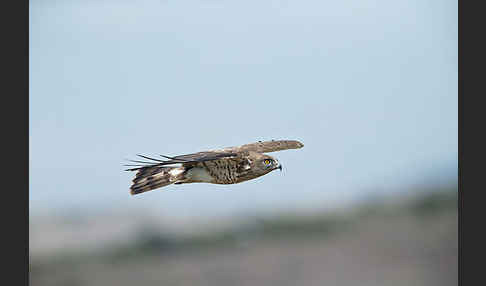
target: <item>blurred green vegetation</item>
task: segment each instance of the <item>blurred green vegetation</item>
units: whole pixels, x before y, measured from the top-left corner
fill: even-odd
[[[166,255],[177,252],[194,251],[237,246],[241,241],[251,241],[252,239],[269,240],[298,238],[303,236],[310,237],[328,238],[336,234],[349,230],[363,219],[371,217],[386,217],[391,215],[410,214],[420,219],[429,216],[438,215],[443,212],[457,209],[457,189],[452,187],[447,189],[431,190],[422,195],[397,204],[393,203],[369,203],[356,207],[353,212],[319,214],[310,216],[283,215],[272,218],[256,218],[251,225],[242,225],[233,229],[214,233],[187,237],[175,237],[161,234],[158,229],[147,227],[140,231],[138,239],[134,240],[132,245],[111,249],[102,256],[112,262],[141,256]]]
[[[240,243],[255,240],[271,240],[299,238],[304,237],[308,238],[317,237],[321,239],[327,239],[336,234],[350,230],[362,221],[371,218],[385,218],[400,215],[410,215],[420,220],[432,216],[439,215],[443,212],[457,211],[457,197],[458,193],[456,186],[444,189],[432,189],[425,192],[421,195],[397,202],[370,202],[364,203],[344,212],[325,213],[310,215],[285,215],[253,219],[250,223],[238,225],[231,229],[218,232],[198,234],[183,237],[160,233],[160,229],[147,225],[141,228],[137,236],[129,245],[106,248],[94,255],[59,255],[50,259],[48,264],[70,264],[96,260],[101,262],[115,264],[119,262],[142,257],[161,256],[169,256],[184,252],[191,252],[204,251],[219,248],[237,247]],[[35,264],[30,266],[34,272],[40,269],[41,265]]]
[[[409,204],[409,208],[411,212],[419,216],[425,216],[437,214],[443,211],[458,207],[458,193],[456,189],[451,189],[444,192],[436,192],[428,193],[424,196],[420,198],[414,200]]]

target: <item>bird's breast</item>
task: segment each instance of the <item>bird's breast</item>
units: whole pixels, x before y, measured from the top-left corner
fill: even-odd
[[[220,184],[232,184],[237,183],[238,179],[238,161],[227,158],[209,161],[201,163],[207,170],[210,176],[214,179],[213,183]]]

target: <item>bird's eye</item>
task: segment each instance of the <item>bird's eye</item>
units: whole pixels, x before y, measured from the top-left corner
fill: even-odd
[[[269,159],[265,159],[264,162],[265,165],[270,165],[271,161]]]

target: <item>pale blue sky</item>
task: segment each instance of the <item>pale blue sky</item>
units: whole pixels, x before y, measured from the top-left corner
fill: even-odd
[[[227,1],[223,0],[135,1],[47,1],[30,0],[30,128],[30,209],[33,214],[69,210],[145,209],[177,216],[195,216],[223,213],[241,213],[280,208],[318,207],[323,208],[375,194],[396,192],[427,180],[444,180],[457,174],[457,1],[382,1],[360,0],[332,1]],[[175,186],[133,197],[127,192],[134,173],[123,172],[122,164],[137,153],[176,155],[270,139],[296,139],[306,144],[303,149],[273,153],[283,164],[284,170],[241,184],[226,186],[199,184]]]

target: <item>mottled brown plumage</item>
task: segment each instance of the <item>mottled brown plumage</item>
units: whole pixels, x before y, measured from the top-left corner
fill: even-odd
[[[156,159],[145,156],[137,155],[152,162],[140,161],[131,161],[142,165],[130,165],[135,167],[127,170],[137,172],[129,191],[132,195],[141,193],[172,184],[196,183],[200,182],[218,184],[234,184],[253,179],[264,175],[276,169],[283,169],[277,159],[263,153],[273,152],[282,150],[303,148],[303,144],[298,141],[290,140],[271,141],[259,142],[239,146],[201,152],[190,154],[171,157],[159,155],[169,160]],[[177,167],[170,166],[176,164],[182,165]]]

